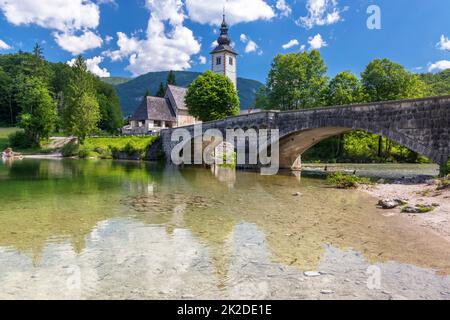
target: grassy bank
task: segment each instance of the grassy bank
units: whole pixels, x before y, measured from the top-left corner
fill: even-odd
[[[21,147],[12,147],[10,141],[9,140],[9,136],[13,134],[22,130],[22,129],[14,127],[0,128],[0,152],[4,151],[7,148],[11,146],[14,152],[20,153],[24,155],[39,154],[46,154],[51,153],[57,151],[57,150],[52,149],[50,145],[50,141],[46,140],[42,140],[39,147],[19,148]]]
[[[143,159],[148,149],[156,139],[156,136],[147,136],[145,137],[109,137],[87,138],[83,144],[77,150],[73,150],[72,155],[76,155],[82,158],[89,158],[112,159],[119,153],[130,156],[138,156]]]

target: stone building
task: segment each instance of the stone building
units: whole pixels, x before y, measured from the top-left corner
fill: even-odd
[[[122,132],[125,134],[147,134],[157,132],[165,128],[171,128],[195,124],[196,122],[195,118],[189,115],[184,101],[187,90],[188,89],[176,86],[169,85],[166,91],[164,98],[149,96],[146,97],[136,111],[130,118],[130,125],[125,127]]]
[[[129,125],[123,128],[123,134],[146,134],[155,133],[166,128],[172,128],[191,125],[198,122],[194,117],[190,116],[184,101],[187,92],[187,88],[169,85],[163,98],[149,96],[144,99],[134,114],[131,116]],[[237,89],[237,58],[238,54],[231,45],[231,40],[228,33],[229,29],[224,13],[221,28],[221,32],[217,41],[219,45],[211,52],[212,62],[212,71],[225,76],[229,78]]]

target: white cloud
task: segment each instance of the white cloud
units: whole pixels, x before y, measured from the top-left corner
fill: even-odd
[[[7,50],[11,49],[11,46],[10,46],[2,40],[0,38],[0,50]]]
[[[300,50],[301,51],[305,51],[306,47],[305,45],[301,45]]]
[[[203,56],[199,56],[199,63],[203,65],[207,63],[207,58]]]
[[[306,7],[308,11],[308,15],[305,17],[300,17],[296,22],[297,24],[309,29],[313,28],[315,26],[321,26],[334,24],[342,20],[341,13],[347,9],[346,7],[342,10],[338,8],[338,4],[337,0],[307,0]]]
[[[441,50],[450,51],[450,39],[442,35],[440,39],[440,41],[437,45]]]
[[[218,46],[218,41],[216,40],[212,42],[210,46],[212,48],[214,48]]]
[[[240,37],[240,41],[245,44],[246,44],[245,51],[247,53],[255,52],[258,50],[259,46],[245,34],[241,34]],[[262,51],[260,49],[258,53],[260,55],[262,55]],[[233,43],[232,46],[234,46]]]
[[[9,23],[16,25],[24,25],[35,24],[41,27],[49,29],[55,29],[60,31],[77,30],[84,28],[96,28],[99,24],[100,14],[98,5],[88,0],[37,0],[0,0],[0,7]]]
[[[283,16],[287,17],[288,16],[292,13],[292,8],[287,4],[285,0],[277,0],[276,4],[276,8],[280,11],[280,15]]]
[[[247,53],[256,52],[259,47],[253,40],[249,40],[246,46],[245,51]]]
[[[99,56],[97,56],[90,59],[87,59],[86,62],[87,69],[92,73],[100,77],[110,77],[110,74],[106,68],[102,68],[98,65],[103,62],[104,58]],[[68,65],[73,66],[75,63],[76,59],[75,58],[67,62]]]
[[[103,41],[101,37],[91,31],[85,31],[82,35],[78,36],[74,34],[68,33],[54,33],[55,40],[58,45],[63,49],[69,52],[73,55],[78,55],[83,53],[88,50],[101,47],[103,43]]]
[[[287,43],[283,45],[282,44],[282,48],[286,50],[299,45],[299,41],[295,39],[291,40]]]
[[[128,58],[129,64],[126,69],[136,76],[152,71],[181,70],[189,69],[191,66],[191,56],[200,53],[200,44],[194,36],[192,31],[183,25],[184,19],[184,14],[181,0],[147,0],[146,5],[150,12],[151,12],[145,39],[140,39],[136,36],[128,36],[122,32],[117,33],[118,37],[118,50],[105,52],[113,61]],[[167,21],[168,28],[165,26]]]
[[[245,22],[250,22],[258,20],[269,20],[273,18],[275,14],[271,6],[263,0],[228,0],[226,3],[226,10],[227,22],[234,24]],[[190,19],[201,24],[219,25],[222,21],[222,17],[224,1],[210,0],[186,0],[186,5],[188,13]]]
[[[57,43],[64,49],[74,54],[79,54],[85,51],[102,45],[102,41],[93,31],[98,27],[100,19],[100,12],[98,4],[90,0],[29,0],[0,0],[0,9],[6,17],[7,21],[17,26],[24,25],[36,25],[43,28],[55,30],[53,34]],[[79,32],[83,32],[81,36],[75,35]]]
[[[430,72],[446,70],[446,69],[450,69],[450,61],[446,60],[441,60],[429,65],[428,71]]]
[[[309,37],[308,42],[312,50],[316,50],[327,46],[327,43],[325,42],[320,34],[318,34],[313,37]]]
[[[107,35],[105,37],[105,43],[108,44],[115,38],[111,37],[113,36]]]

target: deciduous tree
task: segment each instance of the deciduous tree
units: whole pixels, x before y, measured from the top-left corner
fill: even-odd
[[[191,115],[203,121],[208,121],[219,120],[229,116],[239,115],[239,99],[233,83],[226,77],[215,73],[211,71],[208,71],[201,75],[189,86],[185,101]]]

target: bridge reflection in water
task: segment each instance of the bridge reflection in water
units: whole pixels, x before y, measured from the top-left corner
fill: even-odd
[[[377,210],[373,199],[357,192],[329,189],[321,181],[304,178],[300,184],[295,177],[284,176],[266,177],[251,173],[239,172],[235,176],[193,168],[177,169],[173,167],[162,168],[152,164],[102,161],[27,161],[13,164],[11,168],[0,167],[0,192],[3,204],[0,210],[0,290],[2,299],[11,295],[26,297],[39,293],[43,296],[60,298],[72,294],[66,290],[67,268],[78,267],[84,282],[79,297],[155,297],[179,297],[192,295],[205,298],[226,297],[295,297],[310,296],[311,292],[296,288],[292,283],[300,283],[303,270],[321,270],[333,275],[333,284],[341,287],[349,277],[364,282],[367,265],[376,264],[383,268],[385,276],[395,288],[398,275],[411,286],[411,294],[418,295],[421,281],[440,282],[439,288],[447,288],[449,271],[450,248],[432,233],[407,223],[400,217],[385,217]],[[380,293],[363,292],[369,296]],[[293,197],[294,190],[302,195]]]

